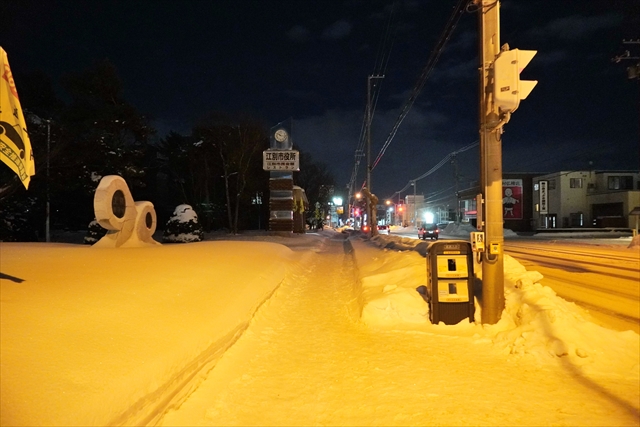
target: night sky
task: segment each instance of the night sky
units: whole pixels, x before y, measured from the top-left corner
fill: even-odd
[[[373,90],[378,94],[372,128],[372,158],[377,157],[453,11],[456,0],[377,1],[373,0],[138,0],[118,1],[4,0],[0,8],[2,26],[0,44],[6,51],[20,92],[20,74],[40,70],[56,81],[66,72],[86,70],[94,61],[107,58],[116,66],[124,85],[125,99],[153,121],[161,136],[173,130],[187,135],[196,119],[208,111],[249,112],[271,125],[292,117],[294,144],[329,166],[336,178],[338,192],[344,192],[352,174],[355,151],[359,145],[366,104],[368,75],[380,73],[385,76]],[[503,0],[501,11],[501,43],[514,48],[539,51],[522,75],[539,83],[505,127],[503,154],[505,172],[551,172],[561,170],[639,169],[639,80],[628,80],[625,69],[633,61],[612,62],[627,49],[639,57],[640,45],[623,45],[623,39],[640,39],[639,1]],[[465,12],[421,93],[373,173],[373,191],[381,198],[389,197],[438,164],[448,154],[478,140],[478,13]],[[417,192],[436,200],[453,191],[454,169],[449,163],[417,183]],[[462,189],[478,178],[478,147],[457,155]],[[363,158],[357,181],[358,186],[365,180],[366,162]]]

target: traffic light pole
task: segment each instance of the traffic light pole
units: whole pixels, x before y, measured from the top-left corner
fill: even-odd
[[[501,130],[498,107],[494,105],[492,94],[493,87],[491,66],[500,52],[499,5],[498,0],[475,0],[479,6],[480,54],[480,115],[479,119],[480,129],[480,164],[481,186],[484,202],[484,224],[478,224],[485,233],[486,250],[482,264],[482,324],[494,324],[499,321],[505,306],[504,290],[503,223],[502,200],[502,157]]]

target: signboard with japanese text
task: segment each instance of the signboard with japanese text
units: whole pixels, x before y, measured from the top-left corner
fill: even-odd
[[[539,214],[548,214],[548,181],[539,181]]]
[[[5,163],[18,177],[27,190],[32,177],[35,173],[34,156],[23,113],[12,73],[10,69],[6,52],[0,46],[0,161]]]
[[[270,171],[299,171],[299,152],[296,150],[265,150],[263,153],[263,170]]]
[[[522,179],[503,179],[502,183],[503,191],[503,197],[502,201],[503,209],[503,220],[519,220],[523,219],[523,211],[522,202],[523,190],[522,192],[523,183]]]

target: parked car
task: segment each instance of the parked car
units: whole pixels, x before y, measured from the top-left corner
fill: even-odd
[[[439,239],[438,238],[439,232],[438,226],[435,224],[423,224],[418,231],[418,238],[425,240],[428,238],[435,240]]]
[[[387,225],[378,225],[378,232],[381,234],[390,234],[390,227]]]

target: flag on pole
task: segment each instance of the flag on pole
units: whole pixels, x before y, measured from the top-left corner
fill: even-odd
[[[17,91],[9,65],[6,52],[0,46],[0,159],[10,167],[18,176],[27,190],[31,176],[35,175],[35,166],[33,153]]]

